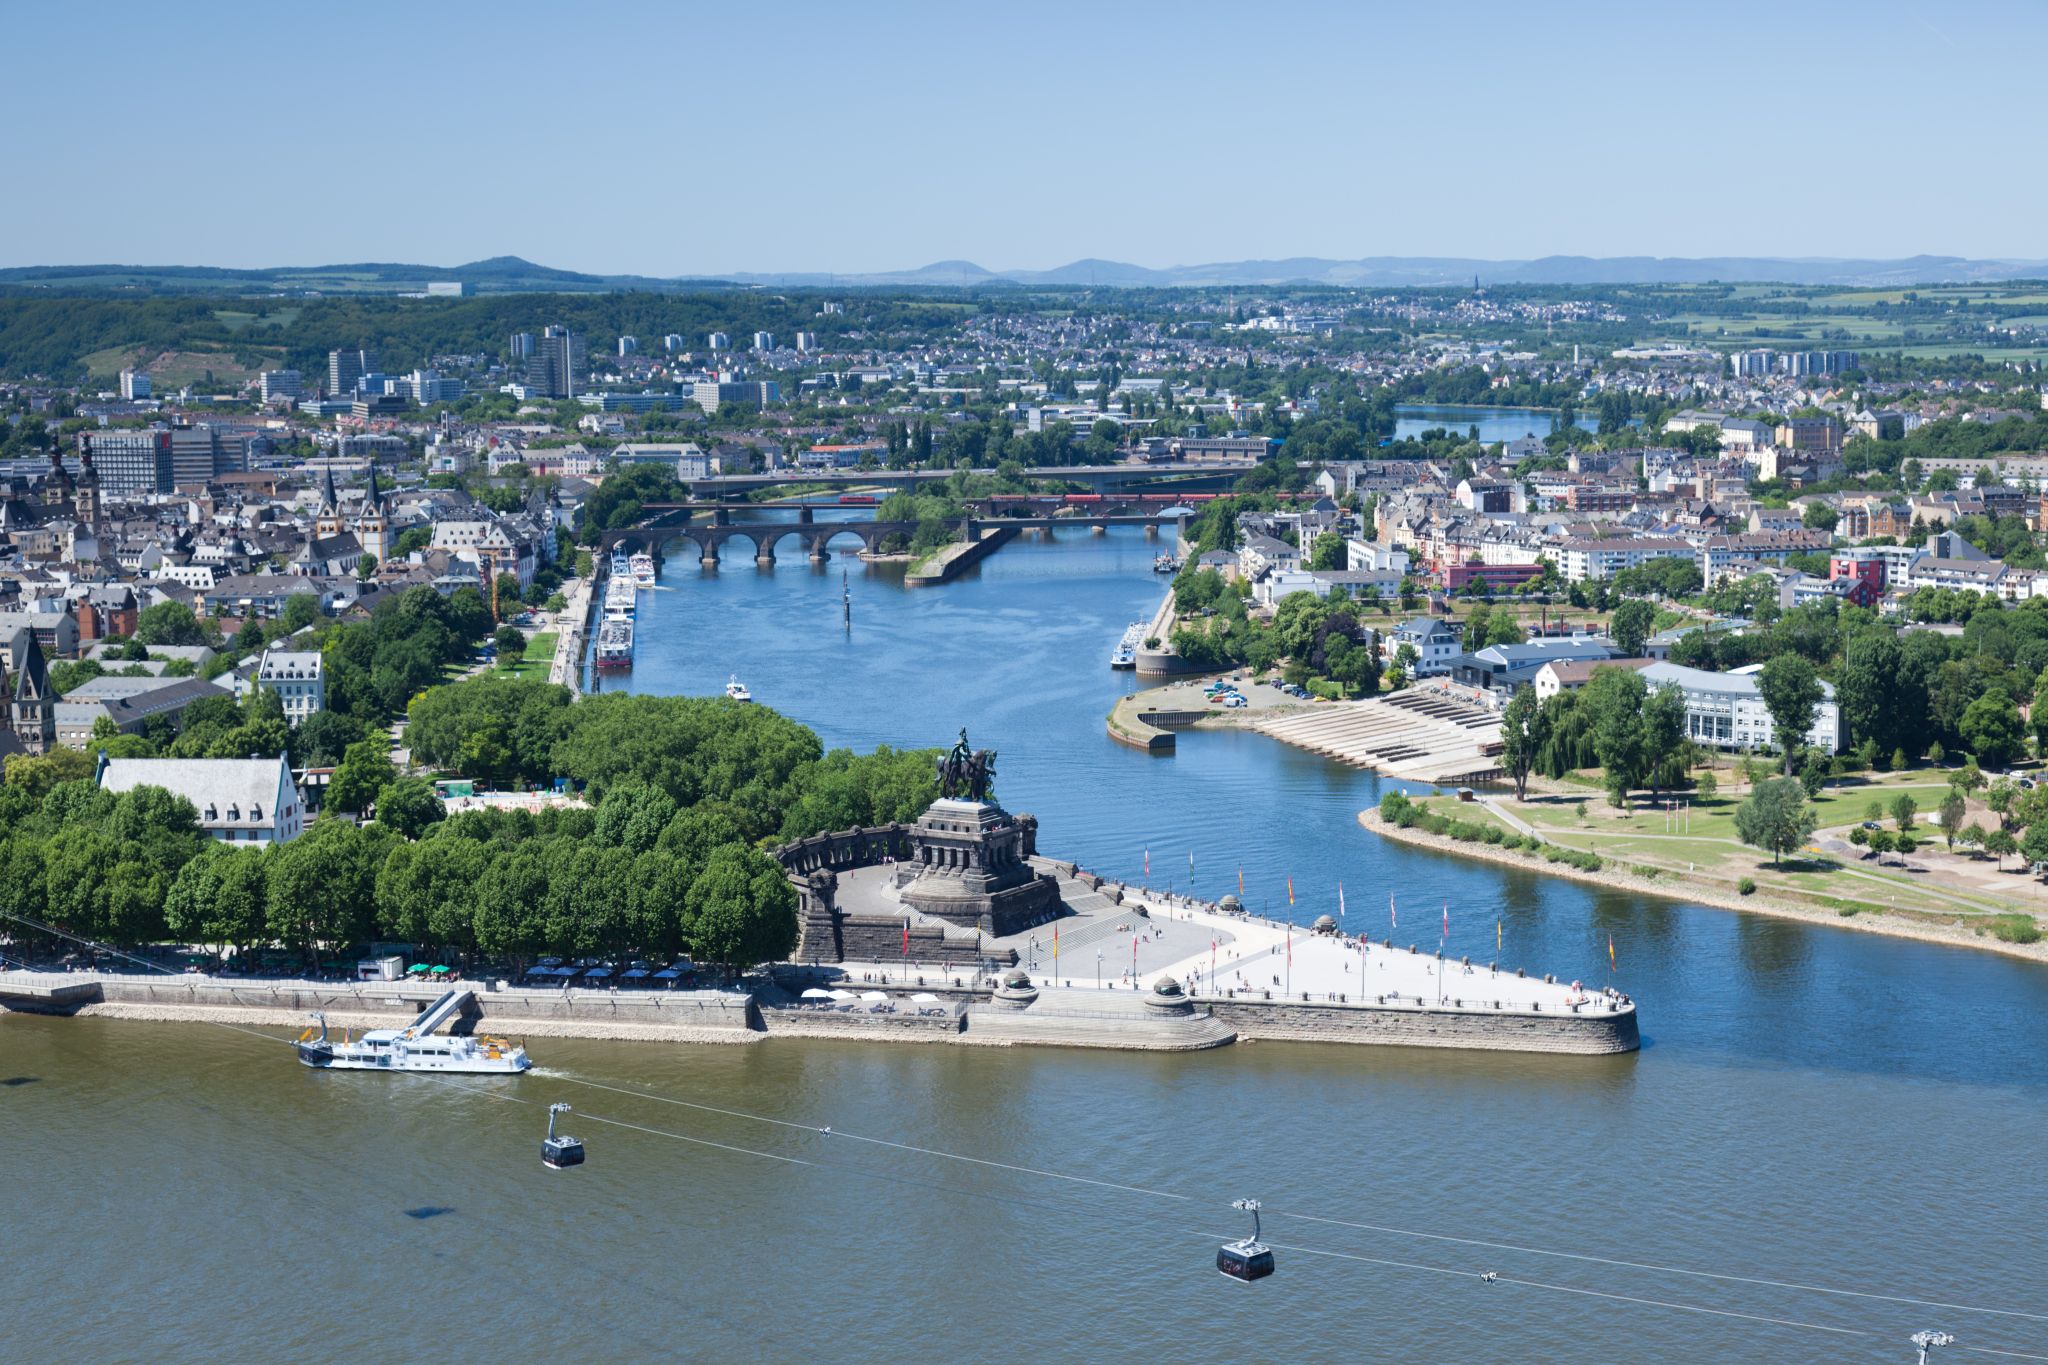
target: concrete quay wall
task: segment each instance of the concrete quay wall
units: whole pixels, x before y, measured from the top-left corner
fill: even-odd
[[[66,1009],[141,1018],[211,1017],[221,1011],[262,1015],[261,1022],[300,1026],[315,1010],[330,1015],[333,1023],[387,1027],[412,1019],[439,992],[398,983],[232,982],[203,977],[106,977],[93,978],[93,997],[68,1000]],[[641,1036],[648,1031],[680,1030],[743,1033],[759,1029],[759,1011],[750,996],[730,991],[485,990],[480,983],[471,983],[485,1031],[547,1031],[569,1036]],[[0,1008],[15,1008],[17,1003],[0,994]]]
[[[926,1015],[845,1010],[770,1007],[759,1011],[765,1031],[769,1037],[828,1037],[855,1038],[873,1041],[948,1043],[958,1041],[965,1025],[965,1016],[948,1008],[942,1015]]]
[[[1238,999],[1204,999],[1216,1016],[1244,1039],[1598,1055],[1631,1052],[1641,1047],[1635,1010],[1613,1013],[1491,1011],[1254,1001]]]
[[[906,587],[936,586],[950,581],[1016,537],[1018,530],[1014,526],[981,526],[979,537],[945,548],[928,568],[906,574],[904,581]]]

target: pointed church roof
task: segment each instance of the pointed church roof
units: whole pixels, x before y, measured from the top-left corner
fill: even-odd
[[[12,698],[18,703],[43,701],[51,694],[45,661],[39,644],[31,634],[25,652],[19,661]]]
[[[321,498],[317,514],[323,516],[337,515],[339,508],[339,500],[334,486],[332,466],[328,464],[322,470]]]
[[[363,516],[380,516],[384,515],[383,498],[378,484],[376,460],[373,455],[368,462],[367,484],[364,497]]]

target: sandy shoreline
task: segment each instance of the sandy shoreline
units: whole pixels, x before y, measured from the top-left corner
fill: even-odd
[[[1376,809],[1367,808],[1357,815],[1360,826],[1385,838],[1542,875],[1741,912],[1797,920],[1838,929],[1990,952],[2036,963],[2048,963],[2048,938],[2031,945],[2008,943],[1960,926],[1929,924],[1869,910],[1848,917],[1823,909],[1802,907],[1769,898],[1763,890],[1747,897],[1691,882],[1681,891],[1667,880],[1642,878],[1609,862],[1598,872],[1589,872],[1490,844],[1460,841],[1416,829],[1403,828],[1383,820]]]

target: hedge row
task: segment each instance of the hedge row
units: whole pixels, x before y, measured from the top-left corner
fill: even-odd
[[[1397,792],[1384,795],[1379,807],[1382,818],[1404,829],[1417,829],[1463,842],[1475,842],[1540,854],[1546,861],[1559,862],[1587,871],[1599,871],[1603,861],[1595,854],[1544,842],[1535,835],[1524,836],[1505,831],[1495,824],[1485,824],[1439,814]]]

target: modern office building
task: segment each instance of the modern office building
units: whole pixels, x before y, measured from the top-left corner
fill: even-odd
[[[753,349],[762,352],[774,351],[775,347],[775,339],[772,332],[758,331],[753,334]]]
[[[714,331],[708,335],[708,348],[713,351],[729,349],[730,343],[728,335],[722,332]]]
[[[727,405],[734,405],[759,409],[779,400],[779,385],[773,381],[707,381],[694,384],[692,393],[693,399],[707,414],[714,414]]]
[[[303,378],[300,371],[293,369],[263,371],[259,377],[261,402],[267,404],[275,400],[295,401],[303,396]]]
[[[684,350],[684,337],[680,334],[666,334],[663,339],[663,347],[666,352],[672,353]]]
[[[1667,684],[1677,685],[1685,696],[1685,734],[1696,743],[1726,750],[1751,751],[1776,742],[1772,717],[1763,701],[1753,672],[1716,673],[1659,661],[1639,670],[1651,690]],[[1832,684],[1822,682],[1823,699],[1816,709],[1814,724],[1804,742],[1831,755],[1839,750],[1839,713]]]
[[[330,352],[328,372],[328,394],[333,397],[346,398],[356,391],[363,376],[376,371],[377,363],[374,351],[359,349],[355,350],[335,350]]]
[[[508,342],[508,358],[516,364],[527,360],[533,355],[535,340],[534,335],[529,333],[515,333],[510,336]]]
[[[149,398],[151,394],[151,381],[147,372],[130,369],[124,369],[119,372],[119,390],[121,398],[130,401]]]
[[[172,479],[174,487],[201,487],[222,474],[246,471],[248,460],[248,437],[242,434],[226,432],[209,424],[176,425],[171,429]]]
[[[574,398],[581,388],[584,360],[583,341],[565,327],[550,325],[536,342],[526,367],[528,388],[537,396],[559,399]]]
[[[467,387],[464,380],[443,376],[433,369],[419,369],[411,373],[404,382],[414,400],[423,406],[440,402],[453,402],[464,396]]]
[[[142,495],[173,492],[174,483],[172,432],[161,427],[139,430],[93,430],[80,433],[81,456],[90,459],[102,493],[109,495]]]
[[[817,348],[817,333],[806,331],[800,331],[795,334],[795,348],[801,353],[807,353],[814,352]]]

